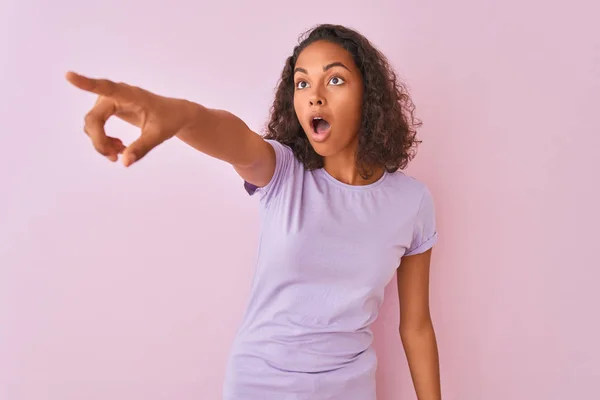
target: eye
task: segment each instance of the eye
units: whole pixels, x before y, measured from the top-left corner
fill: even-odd
[[[296,89],[306,89],[304,88],[308,87],[308,83],[304,81],[300,81],[296,83]],[[303,87],[302,84],[305,84]]]
[[[335,86],[340,85],[346,82],[341,78],[339,77],[332,77],[329,82],[333,85]]]

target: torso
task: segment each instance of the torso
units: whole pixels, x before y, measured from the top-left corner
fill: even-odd
[[[367,400],[375,399],[375,373],[377,362],[372,346],[371,324],[376,320],[386,286],[393,277],[401,258],[413,243],[415,222],[425,190],[424,185],[400,172],[386,173],[374,183],[362,186],[350,186],[336,180],[323,169],[308,171],[293,156],[290,149],[274,141],[278,162],[274,178],[266,187],[256,190],[260,194],[261,230],[258,259],[248,307],[232,349],[225,385],[225,400],[347,399],[356,398]]]

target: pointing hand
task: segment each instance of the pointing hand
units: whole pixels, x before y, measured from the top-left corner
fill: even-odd
[[[142,158],[151,150],[166,140],[171,138],[190,125],[194,118],[196,109],[193,103],[180,99],[163,97],[141,88],[122,83],[117,83],[104,79],[93,79],[69,71],[65,77],[69,82],[79,89],[99,95],[95,104],[85,117],[84,131],[90,138],[95,149],[113,162],[117,161],[119,154],[123,154],[123,165],[129,166]],[[113,115],[141,129],[141,134],[138,139],[126,147],[121,140],[107,135],[104,128],[107,120]]]

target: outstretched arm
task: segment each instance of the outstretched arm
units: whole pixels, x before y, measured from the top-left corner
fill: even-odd
[[[401,316],[400,317],[400,335],[407,358],[411,375],[415,388],[418,400],[441,400],[441,391],[438,352],[435,333],[430,315],[429,302],[429,276],[431,253],[431,249],[423,253],[403,257],[397,275]]]

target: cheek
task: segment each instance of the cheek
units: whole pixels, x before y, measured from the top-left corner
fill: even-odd
[[[360,124],[362,119],[363,107],[362,100],[363,102],[362,93],[360,93],[352,98],[352,103],[349,107],[349,109],[352,109],[352,114],[350,118],[355,125],[357,130],[360,128]]]
[[[297,117],[301,120],[300,116],[302,116],[304,111],[303,103],[300,96],[296,95],[294,95],[293,102],[293,106]]]
[[[354,87],[348,87],[338,91],[334,94],[336,103],[340,106],[349,111],[355,111],[361,105],[362,101],[362,93]]]
[[[354,126],[360,123],[362,111],[362,97],[355,94],[353,95],[346,95],[340,96],[339,100],[336,107],[346,126],[350,125]]]

